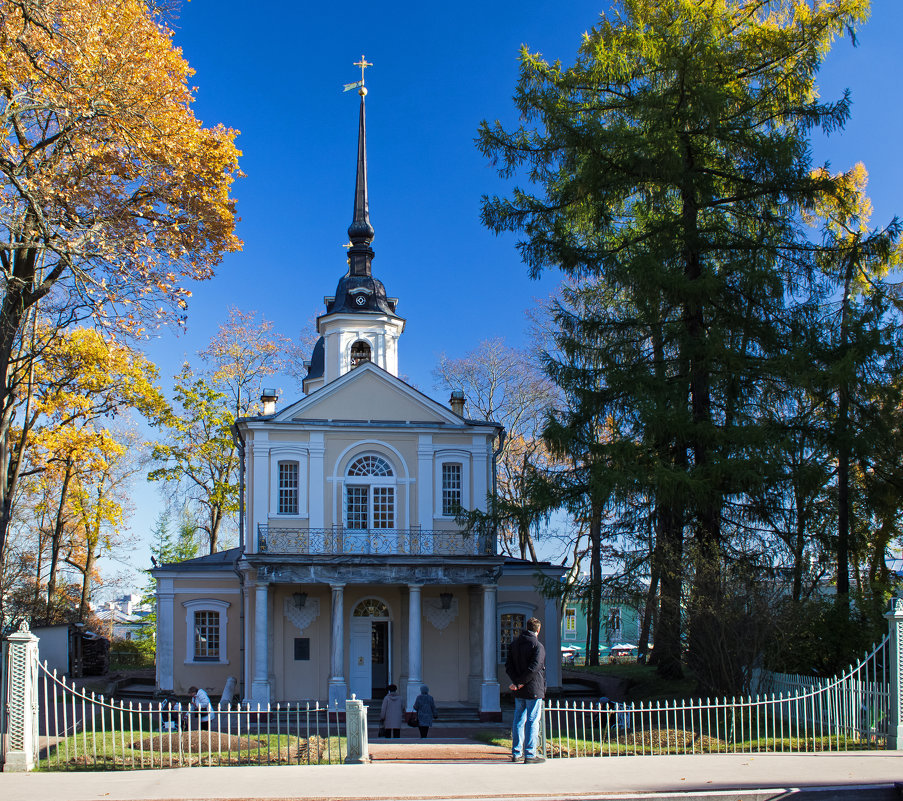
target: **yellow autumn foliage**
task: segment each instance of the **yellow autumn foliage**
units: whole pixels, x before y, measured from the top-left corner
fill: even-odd
[[[6,293],[21,292],[23,309],[55,288],[65,287],[68,307],[135,331],[146,316],[163,317],[185,305],[189,293],[185,280],[209,278],[222,253],[241,247],[234,233],[234,202],[229,193],[233,178],[239,174],[234,131],[220,126],[205,128],[192,112],[191,69],[171,40],[172,34],[141,0],[0,0],[0,258],[4,272],[21,277],[22,284],[7,287]]]

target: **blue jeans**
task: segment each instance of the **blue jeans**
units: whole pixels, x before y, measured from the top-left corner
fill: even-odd
[[[543,708],[543,699],[527,699],[515,697],[515,703],[512,733],[512,756],[516,758],[523,756],[530,758],[537,756],[537,750],[539,746],[539,738],[540,720]]]

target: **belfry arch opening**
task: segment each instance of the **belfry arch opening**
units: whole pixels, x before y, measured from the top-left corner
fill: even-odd
[[[350,360],[352,369],[364,363],[372,361],[372,353],[370,344],[362,340],[357,340],[352,344],[350,354]]]

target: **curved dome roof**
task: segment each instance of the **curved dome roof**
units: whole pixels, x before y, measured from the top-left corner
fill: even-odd
[[[388,298],[383,283],[372,275],[352,275],[349,271],[339,280],[333,300],[327,306],[326,314],[339,312],[354,313],[371,313],[375,312],[394,315],[396,311],[395,301]]]

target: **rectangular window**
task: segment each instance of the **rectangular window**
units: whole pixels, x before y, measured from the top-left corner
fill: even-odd
[[[502,614],[500,619],[501,623],[500,628],[500,661],[503,663],[507,660],[508,650],[511,643],[523,630],[525,626],[525,616],[522,614]]]
[[[278,466],[278,514],[298,515],[299,470],[297,462],[280,462]]]
[[[394,528],[394,487],[373,486],[373,527],[379,529]]]
[[[442,463],[442,514],[446,516],[454,516],[459,512],[462,505],[462,465],[458,463]]]
[[[350,529],[364,529],[368,528],[368,487],[364,486],[348,486],[346,489],[346,527]]]
[[[294,638],[294,661],[310,661],[310,638]]]
[[[194,612],[194,628],[195,638],[194,661],[219,661],[220,653],[220,612],[205,610]]]
[[[565,639],[571,640],[576,639],[576,627],[577,629],[576,609],[572,607],[565,608],[564,623],[564,633]]]

